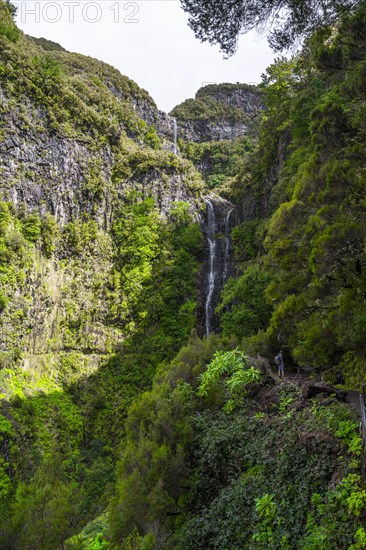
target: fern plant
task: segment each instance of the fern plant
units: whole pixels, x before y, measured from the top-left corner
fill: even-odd
[[[240,351],[236,349],[229,351],[217,351],[207,369],[201,376],[201,380],[198,390],[198,394],[202,397],[209,397],[210,393],[216,389],[221,387],[228,393],[229,399],[225,405],[225,411],[230,412],[235,408],[238,398],[245,393],[245,388],[251,383],[257,381],[261,378],[261,372],[251,365],[249,358]]]

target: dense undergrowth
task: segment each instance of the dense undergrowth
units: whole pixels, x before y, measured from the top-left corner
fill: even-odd
[[[213,190],[223,196],[232,199],[233,195],[231,183],[243,164],[248,160],[249,153],[253,151],[256,141],[255,137],[242,136],[235,140],[215,142],[200,143],[188,142],[181,139],[178,140],[180,150],[182,155],[193,162],[193,163],[202,174],[208,189]]]
[[[131,408],[126,422],[126,439],[122,446],[117,476],[117,491],[110,507],[110,533],[113,548],[266,548],[363,548],[355,541],[364,540],[363,517],[366,495],[361,483],[358,460],[361,450],[357,419],[346,405],[337,403],[336,399],[306,401],[302,397],[302,388],[290,383],[278,386],[237,350],[214,352],[221,343],[213,338],[206,341],[194,340],[179,353],[170,366],[159,370],[151,392],[142,395]]]
[[[173,177],[197,196],[202,184],[191,163],[180,159],[163,149],[154,127],[148,125],[134,113],[133,101],[141,101],[155,107],[150,97],[133,82],[105,64],[26,37],[17,30],[5,5],[0,3],[3,25],[0,29],[0,72],[2,123],[0,138],[3,143],[15,134],[8,121],[15,121],[19,131],[31,140],[51,133],[63,142],[88,144],[91,154],[74,200],[75,212],[68,220],[59,220],[45,200],[32,211],[22,202],[1,201],[0,206],[0,303],[1,325],[0,374],[1,400],[0,419],[0,525],[1,548],[56,548],[105,510],[113,490],[118,447],[124,435],[124,421],[127,409],[134,397],[149,387],[157,365],[172,358],[187,340],[196,324],[196,283],[202,246],[201,233],[187,203],[170,201],[169,217],[159,215],[157,192],[148,191],[150,181],[160,180],[167,189]],[[5,195],[20,180],[41,186],[52,199],[50,180],[42,177],[35,171],[21,171],[13,181],[2,181]],[[107,225],[100,214],[100,207],[108,198],[112,207]],[[109,178],[105,170],[105,157],[112,160]]]
[[[174,222],[163,222],[156,213],[153,200],[137,201],[132,198],[125,206],[123,218],[116,218],[111,238],[115,243],[116,259],[106,283],[102,300],[107,306],[109,324],[125,327],[126,338],[113,355],[105,354],[95,372],[88,363],[92,358],[84,347],[78,350],[80,322],[76,316],[84,313],[74,309],[63,325],[63,351],[37,358],[32,370],[24,370],[22,347],[2,352],[1,388],[3,400],[1,410],[1,444],[4,455],[1,464],[2,519],[1,536],[4,548],[56,547],[56,540],[64,541],[73,530],[106,507],[114,478],[114,462],[118,446],[124,432],[123,424],[127,406],[135,395],[149,385],[157,364],[172,358],[189,336],[195,325],[195,289],[201,240],[198,224],[193,224],[185,203],[170,212]],[[67,249],[69,257],[63,261],[69,264],[79,253],[68,245],[67,236],[71,226],[65,226],[59,235],[53,237],[44,221],[34,214],[18,218],[7,203],[1,203],[2,256],[1,260],[2,294],[2,320],[16,328],[17,319],[27,317],[23,309],[8,311],[8,301],[20,282],[26,286],[29,267],[39,250]],[[92,247],[98,233],[94,231],[83,244],[83,259],[87,245]],[[48,509],[44,513],[38,498]],[[77,244],[79,234],[72,232]],[[48,496],[55,491],[53,500]],[[22,322],[19,330],[25,330]],[[32,528],[28,516],[32,516]]]

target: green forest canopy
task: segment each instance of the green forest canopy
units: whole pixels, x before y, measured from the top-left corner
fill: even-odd
[[[257,148],[248,147],[249,161],[238,164],[234,175],[219,157],[216,166],[223,166],[243,212],[250,198],[252,219],[242,222],[233,233],[235,256],[243,274],[227,283],[220,308],[222,333],[203,340],[194,336],[196,284],[202,252],[201,231],[191,218],[188,204],[177,203],[168,221],[161,220],[152,199],[139,200],[135,193],[127,196],[108,233],[115,250],[113,272],[107,281],[109,324],[126,326],[128,336],[120,347],[110,352],[93,375],[83,376],[84,357],[77,348],[81,325],[70,310],[63,352],[41,372],[23,372],[19,366],[23,350],[15,347],[2,356],[1,381],[7,391],[0,410],[0,493],[0,537],[4,548],[89,550],[122,549],[271,548],[312,550],[338,548],[358,550],[366,547],[364,520],[366,493],[359,474],[360,441],[357,419],[348,406],[332,398],[307,400],[299,387],[275,384],[246,353],[250,350],[271,358],[279,345],[300,365],[310,364],[324,370],[333,365],[346,371],[346,381],[359,382],[365,375],[366,204],[365,170],[366,8],[364,1],[335,28],[322,28],[309,39],[302,54],[289,60],[280,59],[268,68],[263,85],[266,105]],[[47,261],[61,252],[65,266],[82,266],[104,240],[94,220],[75,220],[60,228],[50,214],[43,217],[0,202],[1,281],[7,291],[0,294],[0,315],[11,313],[8,323],[19,328],[26,311],[8,308],[15,288],[25,284],[27,270],[34,257]],[[50,52],[17,64],[19,32],[8,19],[0,29],[7,65],[14,68],[11,82],[2,63],[1,83],[21,100],[25,89],[57,117],[71,118],[76,130],[89,126],[89,113],[97,123],[94,139],[110,135],[110,146],[115,146],[108,119],[86,110],[75,119],[67,109],[78,110],[78,98],[63,92],[63,112],[54,111],[63,85],[72,79],[63,72],[70,54]],[[160,141],[131,114],[125,124],[140,141],[142,149],[129,151],[121,147],[113,175],[114,183],[151,169],[179,172],[180,160],[160,150]],[[74,54],[71,59],[81,74],[88,67],[108,68]],[[98,105],[117,106],[108,95],[95,91]],[[99,181],[93,177],[87,196],[100,197]],[[203,154],[200,148],[188,152],[194,160]],[[113,74],[128,90],[132,83]],[[129,113],[125,112],[115,111],[119,121]],[[52,83],[52,97],[45,89]]]

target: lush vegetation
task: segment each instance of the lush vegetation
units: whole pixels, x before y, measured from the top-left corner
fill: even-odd
[[[206,128],[206,133],[210,126],[225,125],[239,125],[253,129],[256,125],[261,107],[261,91],[257,86],[237,83],[238,84],[225,83],[216,85],[208,85],[200,88],[197,92],[194,99],[188,99],[175,107],[170,114],[175,117],[179,123],[192,123],[197,132],[200,133]]]
[[[215,98],[221,94],[226,94],[237,93],[242,91],[247,92],[252,92],[257,95],[258,91],[258,86],[244,83],[236,83],[230,83],[208,84],[203,86],[197,91],[196,96],[197,98],[211,96]]]
[[[50,132],[56,139],[89,146],[82,173],[69,199],[72,213],[61,218],[46,197],[37,203],[28,197],[37,187],[52,192],[53,181],[29,169],[19,170],[12,181],[1,175],[5,200],[0,200],[0,547],[6,549],[79,550],[228,549],[321,550],[366,548],[365,512],[366,490],[360,476],[361,443],[356,413],[333,395],[308,399],[307,385],[276,380],[267,363],[281,346],[286,364],[311,365],[321,372],[336,368],[344,373],[347,384],[358,384],[365,378],[365,162],[366,4],[360,1],[357,11],[336,26],[324,27],[307,41],[301,54],[289,59],[278,59],[263,77],[264,110],[260,131],[225,142],[179,143],[182,158],[165,150],[155,128],[139,118],[135,104],[155,107],[147,93],[114,69],[98,61],[67,52],[46,39],[29,40],[14,26],[11,7],[0,1],[0,85],[2,90],[0,144],[9,138],[9,117],[16,117],[17,129],[31,141]],[[231,235],[235,266],[217,309],[222,333],[202,339],[197,337],[197,297],[204,251],[201,227],[195,222],[201,194],[211,188],[237,202],[237,224]],[[220,95],[238,90],[253,91],[249,85],[206,86],[172,113],[183,122],[247,122],[243,109],[224,105]],[[26,187],[28,203],[7,200],[20,183]],[[191,203],[174,201],[169,193],[180,196],[177,187],[186,191]],[[192,164],[202,172],[204,183]]]
[[[242,110],[233,106],[223,104],[212,97],[206,96],[202,97],[198,97],[195,99],[188,99],[173,109],[171,115],[183,121],[192,120],[213,120],[222,119],[230,121],[240,121],[245,122],[249,119]]]
[[[242,168],[236,182],[243,196],[241,208],[250,212],[251,218],[235,230],[236,251],[245,260],[259,264],[272,279],[266,290],[266,302],[273,310],[268,329],[255,340],[255,348],[265,353],[282,345],[297,363],[325,369],[335,365],[347,372],[348,380],[360,383],[364,375],[365,340],[362,328],[365,320],[365,284],[366,262],[365,256],[364,157],[362,153],[365,145],[364,116],[365,32],[365,4],[361,3],[355,15],[347,17],[337,29],[325,29],[315,34],[298,57],[287,60],[282,58],[269,68],[264,78],[265,110],[258,149],[251,159],[253,168],[249,174],[247,165]],[[240,303],[240,284],[232,282],[230,289],[237,287],[236,295],[227,289],[233,304]],[[235,318],[236,304],[231,321]]]
[[[39,46],[41,46],[44,50],[51,51],[56,51],[54,50],[63,51],[67,51],[61,45],[50,40],[43,38],[27,37],[37,44]]]
[[[131,103],[131,99],[140,99],[155,107],[154,103],[150,96],[135,83],[107,64],[78,54],[72,54],[64,51],[55,44],[45,40],[28,38],[18,31],[9,14],[6,18],[2,18],[0,28],[0,84],[4,93],[15,101],[18,97],[24,105],[24,97],[29,98],[33,104],[43,109],[47,116],[47,126],[67,137],[92,138],[94,144],[100,146],[106,142],[116,146],[121,136],[127,134],[143,143],[149,128],[136,114]],[[2,9],[6,15],[9,10],[2,4]],[[6,105],[2,104],[2,110],[6,109]]]
[[[252,151],[254,147],[255,139],[243,135],[235,140],[221,141],[220,142],[214,141],[202,143],[188,142],[179,139],[179,148],[182,155],[191,161],[202,174],[208,189],[214,189],[222,195],[230,198],[233,196],[232,183],[234,177],[248,158],[248,153]]]
[[[61,340],[64,351],[35,358],[30,373],[23,368],[21,348],[2,352],[1,385],[4,399],[1,410],[1,442],[4,458],[1,463],[1,537],[5,547],[54,548],[105,508],[112,488],[116,451],[124,433],[123,424],[127,406],[136,394],[149,385],[157,365],[172,358],[188,338],[196,323],[195,314],[196,281],[201,243],[201,235],[197,224],[192,223],[186,203],[178,203],[171,213],[171,221],[162,221],[156,213],[153,200],[131,196],[125,206],[123,218],[116,217],[112,233],[116,255],[103,295],[108,313],[104,322],[112,327],[124,326],[125,339],[119,351],[100,360],[98,370],[93,372],[92,359],[82,343],[83,326],[88,325],[100,311],[88,312],[90,318],[82,319],[83,311],[76,301],[66,303]],[[11,311],[9,307],[20,277],[25,287],[37,249],[44,247],[53,255],[66,250],[69,257],[63,262],[74,267],[79,255],[86,261],[85,248],[92,246],[98,236],[98,229],[85,234],[86,227],[70,224],[52,241],[50,233],[50,219],[41,220],[36,214],[17,218],[7,203],[1,203],[2,258],[1,269],[3,293],[1,297],[2,319],[21,333],[31,321],[27,310]],[[99,296],[94,293],[94,309]]]
[[[321,400],[305,403],[301,399],[301,392],[293,385],[276,388],[269,378],[256,383],[261,377],[260,368],[238,350],[222,350],[213,355],[220,342],[211,338],[207,341],[194,340],[178,354],[170,366],[158,372],[152,391],[141,396],[130,409],[126,424],[127,431],[117,472],[117,491],[110,508],[110,535],[114,544],[122,548],[266,548],[363,548],[356,542],[365,536],[361,515],[366,499],[358,471],[360,444],[357,421],[351,416],[348,407],[332,400],[322,404]]]
[[[2,92],[0,140],[2,144],[19,130],[27,145],[52,133],[52,147],[56,141],[86,147],[86,158],[79,161],[82,175],[69,198],[75,210],[62,220],[50,205],[56,194],[51,173],[44,176],[37,166],[21,167],[12,180],[2,175],[1,193],[8,198],[14,188],[29,188],[30,203],[0,201],[0,391],[1,395],[0,416],[0,539],[2,548],[58,548],[77,532],[93,533],[103,528],[106,507],[113,491],[117,450],[125,434],[124,422],[128,406],[141,391],[150,387],[157,365],[174,357],[196,326],[196,296],[202,238],[188,203],[171,201],[167,217],[161,217],[162,201],[166,201],[172,181],[188,191],[195,202],[203,182],[191,163],[163,150],[155,129],[137,116],[133,107],[135,101],[145,102],[152,109],[156,108],[149,95],[115,69],[95,60],[67,52],[48,41],[26,38],[14,25],[9,8],[1,2],[0,55],[0,84]],[[31,195],[35,186],[44,194],[38,204]],[[37,162],[45,161],[43,151]],[[10,119],[16,123],[10,131]]]
[[[180,154],[191,161],[202,175],[208,188],[229,199],[237,200],[237,196],[235,191],[234,178],[243,167],[247,165],[250,154],[256,146],[260,114],[262,107],[262,91],[258,86],[236,83],[223,83],[206,85],[198,90],[194,99],[189,99],[174,108],[171,113],[178,121],[178,130],[182,127],[183,131],[178,131],[178,142]]]

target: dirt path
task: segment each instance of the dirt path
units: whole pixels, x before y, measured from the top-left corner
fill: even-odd
[[[361,415],[360,396],[360,392],[353,390],[347,390],[347,400],[350,405]],[[294,381],[299,380],[306,380],[311,378],[311,374],[302,373],[288,372],[285,377]],[[321,381],[319,379],[315,381]]]
[[[360,401],[360,393],[354,390],[351,390],[347,391],[347,399],[350,404],[361,414]]]

